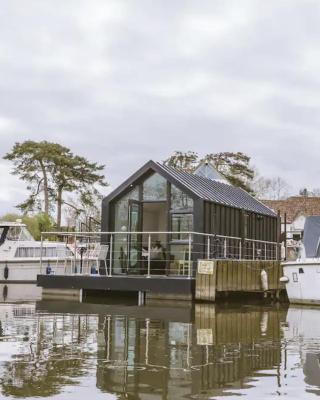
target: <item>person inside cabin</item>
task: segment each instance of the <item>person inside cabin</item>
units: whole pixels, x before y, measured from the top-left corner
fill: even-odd
[[[163,248],[160,241],[156,241],[154,245],[152,245],[150,255],[151,260],[157,260],[162,259],[163,255]]]
[[[151,265],[152,263],[151,268],[154,274],[164,274],[165,272],[165,268],[164,259],[165,261],[164,253],[164,249],[160,241],[158,240],[152,245],[150,253]]]

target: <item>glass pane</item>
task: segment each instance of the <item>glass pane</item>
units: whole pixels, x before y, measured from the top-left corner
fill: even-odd
[[[137,186],[132,191],[128,193],[120,199],[115,203],[115,219],[114,221],[115,231],[119,232],[119,231],[124,233],[115,235],[114,240],[114,246],[113,263],[114,273],[126,272],[128,264],[128,260],[127,249],[128,246],[127,241],[127,233],[129,229],[129,200],[138,200],[139,196],[139,191]]]
[[[171,245],[170,248],[170,275],[187,275],[189,270],[189,252],[188,245]]]
[[[127,194],[122,198],[115,203],[115,231],[128,231],[128,222],[129,204],[129,200],[138,200],[139,196],[138,188],[136,188]]]
[[[193,210],[193,199],[191,198],[185,193],[172,184],[171,186],[171,208],[174,210],[180,210],[184,211],[186,210],[190,211]]]
[[[32,236],[29,231],[28,231],[26,227],[23,227],[21,233],[21,235],[20,240],[23,241],[32,241],[34,240]]]
[[[138,204],[131,204],[130,215],[130,231],[133,232],[137,232],[139,229],[139,212],[140,212],[139,208],[140,208]]]
[[[172,218],[172,231],[178,233],[173,233],[172,236],[172,240],[188,240],[188,234],[182,234],[178,232],[192,232],[193,230],[193,215],[191,214],[173,214],[171,218]]]
[[[166,200],[167,198],[167,182],[165,178],[164,178],[160,175],[156,173],[149,178],[144,182],[143,187],[143,199],[145,200],[156,201]]]
[[[20,238],[21,231],[21,227],[19,226],[13,226],[9,228],[7,236],[7,240],[18,241]]]

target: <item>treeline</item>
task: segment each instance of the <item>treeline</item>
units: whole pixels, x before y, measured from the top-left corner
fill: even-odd
[[[240,187],[260,199],[281,199],[287,197],[290,191],[290,187],[284,179],[280,177],[265,177],[260,175],[255,167],[251,163],[251,158],[247,155],[241,152],[229,152],[209,153],[201,157],[198,153],[191,151],[183,152],[177,151],[164,161],[164,164],[182,170],[190,172],[194,171],[200,163],[207,163],[211,165],[233,185]]]
[[[102,196],[99,189],[108,185],[103,173],[105,166],[88,160],[84,157],[75,154],[68,148],[59,144],[45,141],[38,142],[29,140],[21,143],[16,143],[11,150],[3,158],[13,163],[12,173],[26,183],[29,196],[21,203],[16,206],[22,214],[12,214],[2,217],[11,221],[21,217],[36,238],[42,231],[58,229],[62,228],[62,211],[64,208],[64,219],[68,229],[75,226],[77,221],[84,225],[91,219],[98,224],[100,219],[100,209]],[[242,188],[260,199],[272,199],[276,200],[286,198],[290,192],[290,188],[286,181],[280,177],[265,177],[260,175],[257,170],[251,163],[251,158],[243,152],[229,152],[209,153],[203,156],[193,151],[176,151],[162,163],[177,169],[192,172],[203,162],[211,165],[232,184]],[[309,190],[304,188],[300,190],[300,196],[315,196],[320,194],[320,190]]]
[[[29,194],[26,200],[16,206],[22,214],[22,218],[26,219],[28,215],[39,215],[40,220],[46,217],[46,224],[61,230],[63,206],[67,210],[65,218],[77,219],[89,216],[99,219],[101,195],[99,188],[107,186],[103,171],[105,166],[88,160],[84,157],[75,154],[68,148],[57,143],[42,141],[38,142],[29,140],[21,143],[16,143],[11,150],[2,158],[12,161],[13,165],[12,173],[26,183]]]

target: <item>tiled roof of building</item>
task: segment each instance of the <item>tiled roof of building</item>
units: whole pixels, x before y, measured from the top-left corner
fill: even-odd
[[[276,213],[279,209],[282,219],[285,213],[287,214],[287,222],[292,223],[299,215],[310,216],[320,216],[320,197],[310,197],[298,196],[294,196],[284,200],[262,200],[263,203],[274,210]]]
[[[205,177],[182,171],[177,170],[159,163],[158,166],[168,174],[178,181],[192,192],[199,198],[221,204],[265,215],[274,216],[276,215],[269,207],[253,197],[248,193],[242,189],[220,181],[206,178]]]

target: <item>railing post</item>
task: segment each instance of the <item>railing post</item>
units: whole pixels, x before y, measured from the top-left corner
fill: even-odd
[[[210,259],[210,236],[208,236],[207,241],[207,259]]]
[[[43,235],[41,232],[41,239],[40,254],[40,274],[42,274],[43,273],[42,268],[42,264],[43,264],[42,260],[43,246]]]
[[[265,260],[267,260],[267,245],[266,242],[264,247],[265,249]]]
[[[110,257],[109,264],[110,262],[109,271],[109,275],[111,278],[112,274],[112,270],[113,254],[113,236],[111,233],[110,238]]]
[[[251,259],[255,260],[255,243],[253,240],[252,244],[253,243],[252,247],[253,253],[253,258]]]
[[[227,238],[225,238],[224,241],[224,257],[226,260],[227,256]]]
[[[278,243],[276,243],[276,258],[274,259],[278,260]]]
[[[240,238],[239,243],[239,260],[243,259],[242,258],[242,242]]]
[[[191,233],[189,233],[188,244],[188,277],[191,278],[191,259],[192,243],[192,238]]]
[[[77,238],[75,234],[74,237],[74,273],[76,273],[76,269],[77,257],[77,246],[76,242]],[[71,264],[71,275],[72,273],[72,262]]]
[[[148,238],[148,263],[147,278],[150,278],[150,274],[151,262],[151,236],[149,233]]]

